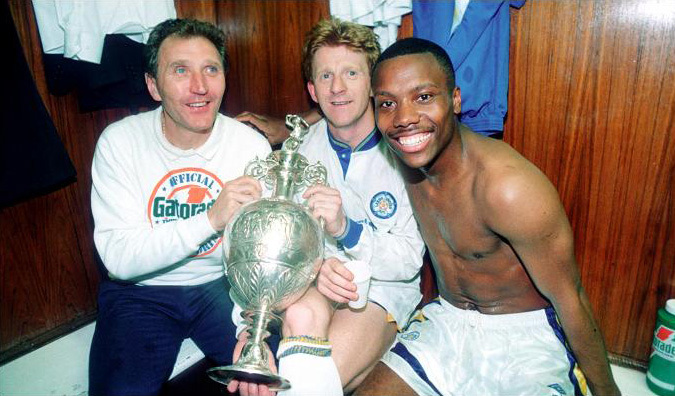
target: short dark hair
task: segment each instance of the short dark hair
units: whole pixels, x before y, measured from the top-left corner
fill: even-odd
[[[212,42],[220,55],[225,73],[229,70],[228,54],[226,50],[224,33],[217,27],[210,23],[187,18],[185,19],[169,19],[162,22],[155,27],[150,34],[148,41],[144,49],[146,71],[151,77],[156,78],[158,65],[158,56],[161,44],[169,37],[174,36],[182,38],[203,37]]]
[[[394,43],[383,52],[376,61],[374,66],[373,77],[379,64],[385,61],[396,57],[405,55],[429,53],[434,57],[441,67],[446,77],[447,84],[449,89],[455,88],[455,76],[452,62],[446,51],[438,45],[428,40],[417,38],[405,38]]]

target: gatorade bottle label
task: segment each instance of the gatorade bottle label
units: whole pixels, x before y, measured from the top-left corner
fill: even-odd
[[[655,331],[651,353],[649,370],[647,373],[647,382],[650,388],[656,393],[662,395],[675,395],[675,330],[660,324]]]
[[[665,326],[661,325],[655,332],[652,348],[652,356],[656,354],[663,358],[672,362],[675,362],[675,330],[669,328]]]

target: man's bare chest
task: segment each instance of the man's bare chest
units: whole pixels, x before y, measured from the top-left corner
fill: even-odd
[[[482,217],[480,210],[472,200],[447,194],[429,194],[417,193],[411,195],[411,203],[423,237],[427,245],[435,256],[450,257],[462,260],[474,260],[485,258],[498,249],[502,241],[491,231]]]

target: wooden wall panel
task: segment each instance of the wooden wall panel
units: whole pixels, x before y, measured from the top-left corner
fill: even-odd
[[[191,18],[209,22],[215,24],[217,23],[216,12],[216,4],[217,0],[174,0],[177,16],[183,18]]]
[[[93,228],[89,205],[90,183],[90,168],[96,138],[105,125],[130,113],[124,110],[80,114],[75,95],[56,97],[48,93],[44,73],[40,43],[31,2],[11,0],[9,5],[27,62],[36,82],[36,86],[77,171],[77,181],[59,190],[0,209],[0,296],[0,362],[9,359],[55,337],[92,320],[96,312],[95,301],[99,275],[92,236]]]
[[[675,143],[673,139],[675,105],[675,8],[659,3],[633,0],[603,1],[530,2],[512,14],[510,90],[505,140],[540,167],[558,188],[575,232],[577,254],[583,282],[603,331],[609,352],[644,362],[648,359],[656,311],[669,298],[675,297],[675,262],[673,182]]]
[[[217,1],[218,23],[228,37],[228,48],[231,59],[231,68],[228,78],[228,84],[224,110],[226,114],[235,115],[245,111],[249,111],[281,117],[289,113],[298,113],[309,109],[312,101],[306,91],[300,65],[302,44],[306,33],[316,22],[329,15],[328,1],[301,1],[293,0],[273,1],[257,0],[243,1]]]
[[[224,0],[220,1],[208,0],[193,1],[189,0],[175,0],[178,16],[196,18],[217,24],[226,33],[228,51],[230,58],[230,71],[227,78],[227,91],[222,110],[226,114],[233,116],[245,111],[282,117],[289,113],[307,111],[312,105],[311,100],[306,91],[300,67],[301,49],[305,34],[314,24],[322,18],[329,16],[328,0],[281,0],[277,1],[261,0]]]

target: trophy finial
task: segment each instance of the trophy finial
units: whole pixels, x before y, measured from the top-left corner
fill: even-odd
[[[309,129],[308,123],[301,117],[297,115],[290,114],[286,116],[286,124],[287,128],[291,130],[290,136],[283,142],[281,150],[284,151],[290,151],[295,152],[302,142]]]
[[[264,180],[267,186],[274,189],[274,196],[281,199],[291,199],[294,193],[302,187],[306,187],[313,184],[325,184],[327,177],[326,168],[318,163],[310,166],[305,157],[297,152],[309,130],[309,124],[300,116],[289,114],[286,118],[286,125],[291,131],[290,136],[282,143],[282,148],[271,153],[266,159],[262,160],[257,158],[246,167],[245,174]]]

